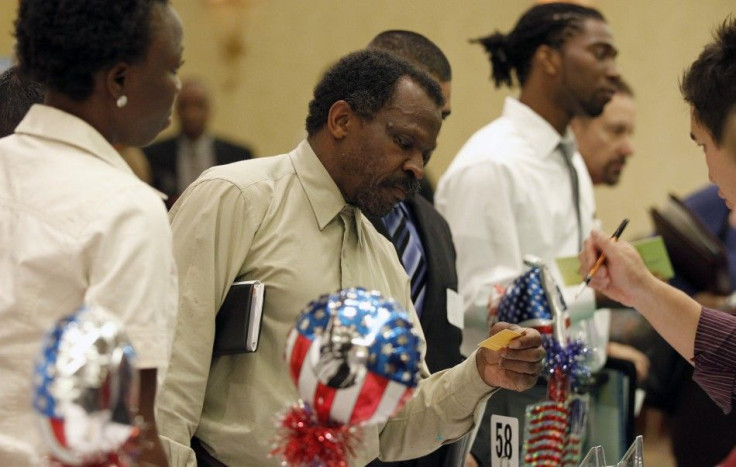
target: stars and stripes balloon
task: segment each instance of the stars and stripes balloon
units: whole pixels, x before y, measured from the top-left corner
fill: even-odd
[[[46,336],[36,361],[33,383],[33,408],[39,416],[41,432],[53,459],[68,465],[99,463],[107,465],[123,463],[122,447],[139,433],[135,418],[138,402],[138,372],[134,368],[135,353],[117,318],[103,308],[83,306],[73,315],[60,319]]]
[[[285,356],[291,377],[302,399],[286,413],[281,415],[279,422],[279,434],[273,454],[279,454],[288,465],[347,465],[347,461],[359,440],[359,426],[369,424],[382,423],[400,408],[411,395],[419,380],[419,338],[413,327],[405,310],[395,300],[384,298],[379,292],[356,288],[349,288],[323,296],[309,304],[297,319],[295,326],[288,335]]]

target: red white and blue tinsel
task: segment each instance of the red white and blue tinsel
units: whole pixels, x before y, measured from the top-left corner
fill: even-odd
[[[309,304],[297,319],[295,326],[288,335],[285,356],[291,377],[302,399],[279,417],[277,438],[272,454],[279,455],[287,465],[346,465],[360,441],[360,426],[383,422],[400,408],[411,395],[419,380],[419,339],[405,310],[395,300],[384,298],[379,292],[356,288],[348,288],[319,298]]]
[[[524,466],[570,466],[579,464],[589,396],[576,394],[575,390],[589,381],[590,372],[585,362],[589,351],[585,343],[579,340],[569,340],[567,333],[569,319],[561,292],[550,272],[540,260],[531,257],[524,259],[530,269],[519,277],[508,287],[500,301],[496,312],[498,320],[535,328],[542,334],[544,347],[546,351],[544,374],[548,380],[547,400],[527,406],[524,427]]]
[[[33,383],[33,408],[39,416],[41,433],[54,461],[70,465],[99,463],[106,465],[125,465],[135,453],[130,449],[122,449],[133,441],[140,431],[135,420],[138,402],[138,373],[133,367],[135,353],[116,317],[102,308],[84,306],[72,315],[60,319],[45,337],[41,351],[36,360]]]

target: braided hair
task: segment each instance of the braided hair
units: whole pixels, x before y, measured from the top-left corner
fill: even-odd
[[[589,18],[605,21],[603,15],[595,9],[569,3],[547,3],[534,6],[523,15],[510,33],[506,34],[497,31],[487,36],[471,40],[470,42],[481,44],[489,56],[492,69],[491,77],[497,87],[513,85],[512,76],[513,69],[520,85],[524,84],[530,72],[532,59],[538,47],[542,45],[548,45],[555,48],[561,47],[568,38],[582,29],[582,22]]]

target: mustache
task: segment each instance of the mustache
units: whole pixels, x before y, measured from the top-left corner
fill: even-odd
[[[413,177],[395,177],[384,181],[381,185],[388,187],[398,187],[402,189],[407,195],[414,195],[420,191],[421,187],[419,180]]]

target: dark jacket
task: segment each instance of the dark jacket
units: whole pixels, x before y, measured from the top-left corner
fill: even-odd
[[[151,167],[152,183],[155,188],[169,196],[167,203],[169,208],[180,194],[177,188],[177,162],[178,136],[161,141],[144,148],[143,151],[147,157]],[[221,165],[252,158],[253,154],[249,148],[228,142],[219,138],[214,138],[215,165]]]
[[[428,274],[422,314],[419,318],[427,344],[426,363],[432,373],[452,367],[464,360],[459,350],[462,340],[462,330],[449,323],[447,316],[447,288],[457,291],[458,283],[455,261],[456,255],[449,226],[445,220],[433,206],[419,194],[406,202],[415,222],[415,226],[419,234],[426,258]],[[422,458],[393,463],[385,463],[375,460],[369,466],[427,466],[438,467],[456,465],[462,455],[466,436],[460,441],[444,446]],[[389,239],[389,235],[381,218],[369,217],[377,231]]]

